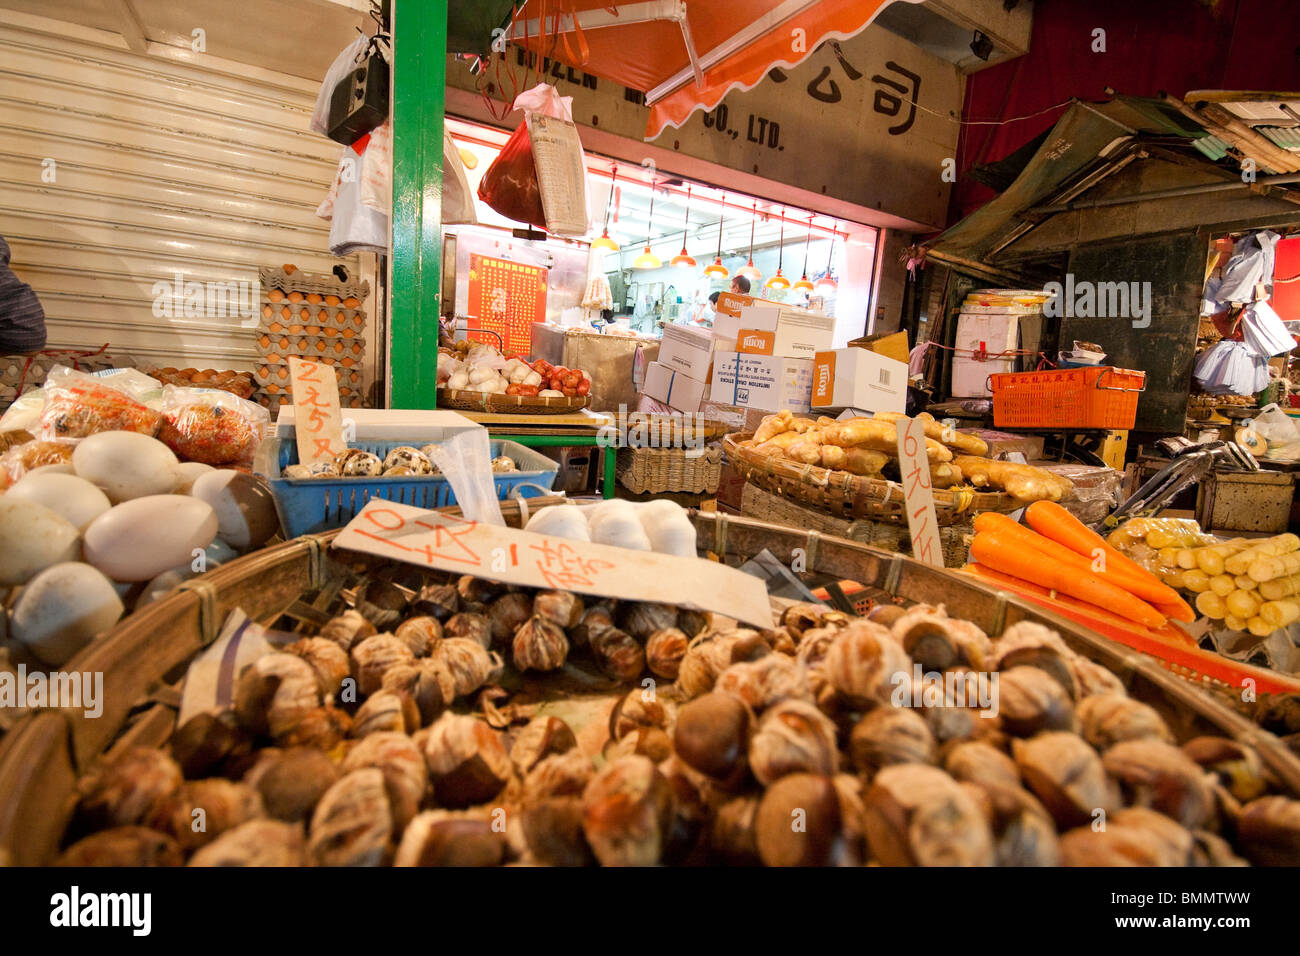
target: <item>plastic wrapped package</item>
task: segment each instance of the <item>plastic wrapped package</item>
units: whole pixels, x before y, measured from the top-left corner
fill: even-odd
[[[261,406],[221,390],[168,386],[164,389],[162,422],[157,436],[182,459],[217,466],[251,463],[264,428],[270,421],[269,412]]]
[[[77,442],[65,440],[34,440],[8,448],[0,457],[0,481],[7,487],[18,481],[28,472],[36,468],[48,465],[69,464]]]
[[[1122,473],[1108,467],[1090,466],[1068,463],[1034,461],[1030,464],[1071,481],[1074,487],[1072,494],[1059,503],[1083,523],[1093,523],[1101,521],[1118,505],[1123,478]]]
[[[65,367],[57,367],[48,374],[44,390],[44,405],[41,412],[39,434],[44,440],[79,439],[102,431],[119,430],[136,432],[152,436],[156,434],[161,420],[160,412],[142,402],[137,396],[143,397],[144,383],[135,384],[135,379],[85,374]],[[140,372],[135,375],[156,387],[157,383]]]

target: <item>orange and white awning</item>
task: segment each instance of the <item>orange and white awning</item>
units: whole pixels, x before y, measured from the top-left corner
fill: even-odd
[[[644,93],[651,112],[645,139],[654,139],[668,126],[681,127],[696,110],[712,110],[732,89],[751,89],[774,67],[792,68],[812,54],[824,40],[844,40],[864,30],[882,9],[893,2],[919,3],[924,0],[652,0],[611,4],[608,0],[524,0],[517,9],[508,39],[531,50]]]

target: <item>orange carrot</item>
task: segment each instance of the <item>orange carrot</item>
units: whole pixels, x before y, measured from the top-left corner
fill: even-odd
[[[1196,620],[1198,614],[1179,596],[1175,602],[1166,602],[1160,601],[1152,602],[1154,607],[1166,617],[1189,623]]]
[[[1021,525],[1005,515],[988,512],[980,514],[975,520],[974,526],[977,533],[984,531],[997,532],[1044,552],[1062,563],[1088,571],[1152,604],[1175,604],[1181,600],[1175,590],[1144,572],[1141,576],[1130,573],[1126,568],[1116,567],[1107,554],[1103,570],[1095,570],[1092,556],[1084,556],[1060,543]]]
[[[981,564],[966,565],[966,570],[997,585],[1047,598],[1072,609],[1086,613],[1098,623],[1132,630],[1136,629],[1151,632],[1151,630],[1131,620],[1117,616],[1103,608],[1061,593],[1054,594],[1048,589],[1028,581],[995,571]]]
[[[1112,546],[1099,535],[1088,528],[1066,509],[1052,501],[1036,501],[1026,509],[1025,518],[1034,530],[1084,556],[1091,559],[1096,549],[1101,548],[1106,557],[1107,563],[1162,585],[1158,578]]]
[[[973,539],[971,555],[976,561],[1006,574],[1021,578],[1108,610],[1120,616],[1151,627],[1161,627],[1166,618],[1154,608],[1129,592],[1106,581],[1089,571],[1054,560],[1044,552],[997,532],[980,532]]]

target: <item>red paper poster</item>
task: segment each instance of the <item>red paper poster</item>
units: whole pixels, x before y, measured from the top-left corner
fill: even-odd
[[[1283,320],[1300,320],[1300,237],[1281,240],[1276,247],[1273,292],[1271,305]]]
[[[532,323],[545,321],[548,274],[548,269],[471,253],[469,284],[469,338],[497,345],[495,335],[473,335],[475,329],[489,330],[500,334],[502,351],[527,355],[531,351]]]

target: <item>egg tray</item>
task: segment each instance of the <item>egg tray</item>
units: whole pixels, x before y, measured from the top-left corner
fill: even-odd
[[[263,302],[258,328],[264,331],[286,331],[292,328],[316,327],[322,330],[329,329],[340,334],[349,330],[355,336],[364,330],[367,316],[363,310],[342,308],[319,305]]]
[[[273,384],[286,391],[289,387],[291,379],[288,363],[259,365],[254,373],[254,377],[261,388],[268,388]],[[333,365],[339,387],[361,387],[363,383],[363,375],[359,369]]]
[[[277,395],[292,396],[291,386],[287,384],[270,383],[257,390],[266,395]],[[363,391],[361,387],[340,386],[338,390],[341,400],[362,396]]]
[[[322,356],[363,358],[366,350],[364,340],[355,338],[349,339],[338,337],[281,334],[277,337],[264,332],[257,340],[256,344],[260,353],[265,357],[295,355],[308,358],[318,358]]]
[[[305,294],[314,293],[325,295],[334,295],[343,298],[352,297],[362,302],[370,295],[369,281],[353,279],[342,281],[332,274],[311,273],[300,270],[288,272],[282,267],[263,267],[258,273],[265,296],[271,290],[276,290],[286,293],[297,291]]]

